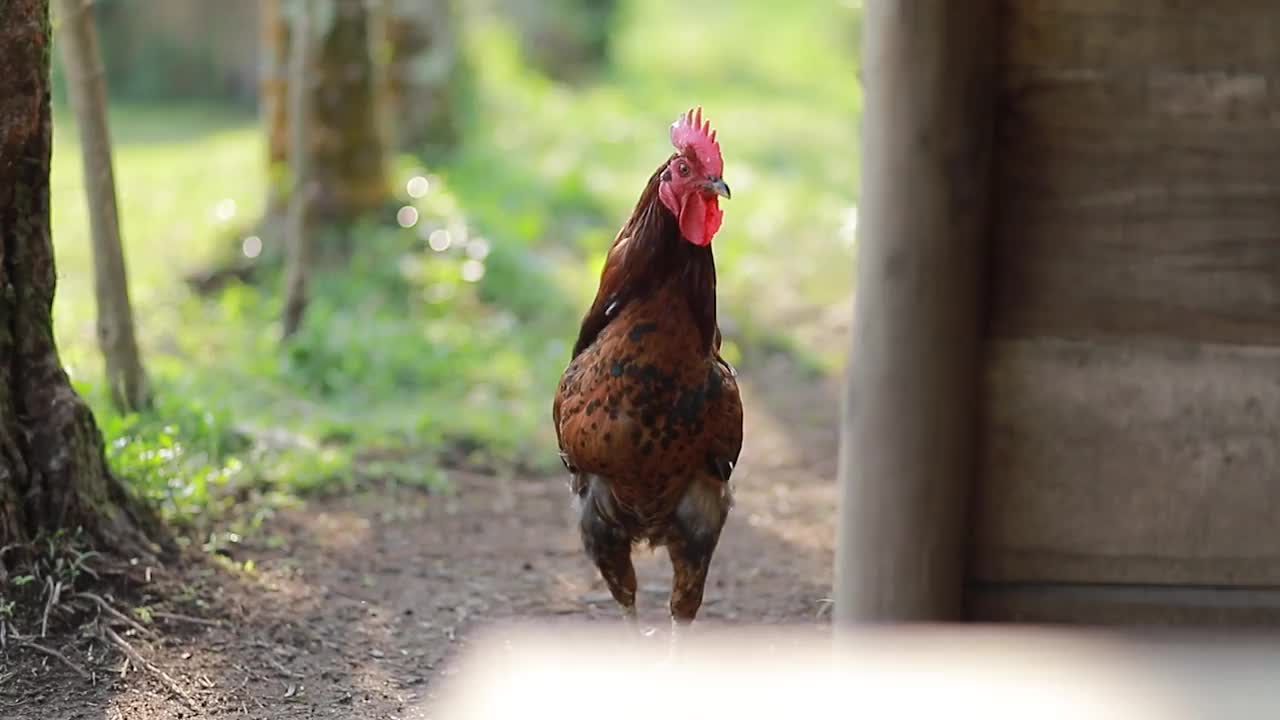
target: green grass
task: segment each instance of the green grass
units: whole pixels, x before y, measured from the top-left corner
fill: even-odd
[[[229,237],[261,213],[266,185],[261,137],[254,116],[211,106],[117,106],[112,112],[117,182],[132,292],[146,362],[157,389],[158,405],[140,416],[112,411],[99,384],[87,222],[74,127],[65,112],[57,112],[53,177],[55,243],[61,275],[54,320],[64,360],[99,416],[114,467],[180,527],[206,531],[211,519],[237,517],[239,534],[300,492],[344,487],[375,476],[439,488],[448,481],[439,460],[463,458],[503,470],[558,468],[549,420],[550,398],[605,251],[651,170],[669,153],[665,129],[680,110],[701,103],[718,129],[733,192],[716,245],[725,318],[737,329],[726,346],[734,360],[741,342],[788,350],[821,371],[838,365],[844,348],[831,346],[812,309],[844,304],[851,294],[852,249],[848,219],[856,192],[856,12],[842,4],[809,0],[778,10],[774,3],[710,0],[698,4],[696,24],[677,0],[632,1],[621,12],[610,69],[584,88],[556,85],[524,68],[509,29],[496,18],[479,19],[468,36],[467,53],[478,71],[463,147],[443,164],[398,157],[393,177],[401,201],[418,209],[419,222],[404,230],[382,217],[361,229],[351,267],[322,273],[303,329],[286,347],[278,342],[279,293],[275,283],[232,287],[211,299],[191,296],[180,276],[224,255]],[[427,175],[431,190],[419,200],[407,197],[406,180]],[[449,233],[449,249],[431,250],[431,234]]]

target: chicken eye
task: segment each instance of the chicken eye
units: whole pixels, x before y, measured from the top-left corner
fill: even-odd
[[[688,177],[690,171],[689,166],[685,163],[681,162],[678,166],[678,171],[681,177]]]

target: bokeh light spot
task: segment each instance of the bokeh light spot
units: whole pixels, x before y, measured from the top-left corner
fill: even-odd
[[[428,193],[430,185],[427,178],[419,175],[413,177],[407,182],[406,189],[409,196],[416,199],[423,197]]]
[[[263,248],[263,244],[261,238],[255,235],[245,237],[242,243],[242,251],[245,257],[250,258],[256,258],[260,255]]]
[[[483,276],[485,272],[485,267],[483,263],[477,260],[471,259],[464,262],[461,267],[461,271],[462,279],[467,282],[472,283],[479,281]]]
[[[236,202],[230,198],[224,198],[215,205],[214,212],[215,217],[218,221],[223,222],[229,221],[235,216],[237,209]]]
[[[488,241],[482,237],[476,237],[469,241],[466,248],[466,253],[468,257],[476,260],[484,260],[488,255],[490,251],[490,247]]]
[[[450,234],[447,230],[441,229],[437,229],[431,233],[428,239],[428,245],[433,251],[442,252],[448,249],[453,241]]]
[[[399,209],[396,216],[397,222],[402,228],[411,228],[418,222],[419,216],[418,210],[411,206],[406,205]]]

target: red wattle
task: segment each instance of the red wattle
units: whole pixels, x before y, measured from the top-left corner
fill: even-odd
[[[718,198],[714,197],[707,199],[700,193],[694,192],[686,199],[679,218],[680,229],[686,240],[697,246],[705,246],[709,244],[721,225],[723,214],[718,205]]]

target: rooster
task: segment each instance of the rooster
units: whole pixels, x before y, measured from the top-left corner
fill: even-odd
[[[715,269],[711,243],[723,220],[718,198],[731,196],[722,176],[723,163],[715,132],[698,108],[679,116],[669,134],[676,151],[655,170],[609,250],[594,301],[583,318],[570,362],[561,379],[552,409],[562,461],[571,475],[570,487],[577,501],[581,540],[631,627],[635,627],[637,580],[631,558],[633,545],[666,546],[675,573],[669,603],[673,634],[693,621],[701,605],[709,566],[732,503],[730,480],[743,441],[743,412],[734,369],[719,355],[721,340],[717,322]]]

